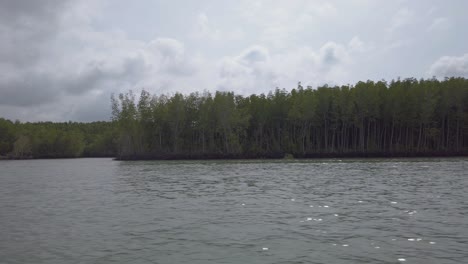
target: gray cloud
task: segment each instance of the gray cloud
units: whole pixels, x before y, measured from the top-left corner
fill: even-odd
[[[0,104],[11,106],[34,106],[53,101],[59,97],[54,86],[53,81],[46,77],[35,73],[26,73],[27,77],[23,76],[18,78],[4,79],[0,79]]]
[[[61,12],[66,6],[69,1],[51,0],[40,0],[36,1],[18,0],[13,1],[3,0],[0,3],[0,57],[3,64],[13,64],[10,66],[22,66],[26,64],[32,64],[40,58],[41,52],[54,37],[60,27],[59,23]]]
[[[127,83],[125,82],[136,83],[142,77],[145,70],[145,63],[142,57],[126,57],[128,58],[123,58],[116,62],[110,63],[106,61],[89,61],[82,70],[62,77],[63,79],[58,80],[58,86],[63,87],[65,92],[74,95],[78,95],[86,93],[93,90],[105,88],[111,85],[118,85],[118,83]]]
[[[277,87],[293,88],[299,80],[305,85],[352,83],[359,80],[389,78],[400,76],[426,77],[431,75],[442,76],[468,76],[467,64],[468,58],[466,45],[468,33],[467,20],[464,12],[468,7],[468,2],[456,1],[442,5],[435,0],[419,1],[389,1],[379,2],[363,0],[335,1],[331,3],[324,0],[284,2],[259,0],[230,2],[231,3],[201,0],[195,4],[179,1],[141,0],[130,8],[127,0],[0,0],[0,116],[13,119],[30,120],[77,120],[88,121],[106,118],[109,112],[108,103],[110,94],[133,89],[137,91],[143,88],[155,93],[166,93],[221,89],[246,94],[266,92]],[[448,56],[454,54],[466,54],[458,57]]]
[[[89,97],[84,100],[77,101],[77,106],[72,109],[68,116],[68,119],[80,122],[86,122],[98,120],[110,120],[111,111],[110,97],[108,93],[100,93],[102,94],[97,94]]]
[[[60,12],[66,5],[68,1],[55,1],[51,0],[39,1],[28,1],[24,0],[14,1],[3,0],[0,4],[0,68],[1,72],[0,87],[0,104],[24,106],[34,106],[43,103],[51,102],[58,97],[54,85],[54,79],[43,72],[47,71],[37,67],[43,57],[42,55],[53,40],[59,29],[59,20]]]
[[[263,47],[259,46],[253,46],[246,50],[240,55],[239,59],[244,62],[248,64],[258,62],[263,62],[268,60],[269,58],[269,54],[267,49]]]
[[[62,9],[67,3],[67,1],[57,0],[41,0],[37,1],[21,0],[9,1],[11,0],[1,0],[0,4],[2,7],[0,10],[1,20],[8,21],[29,20],[33,18],[48,18],[57,16],[57,11]]]
[[[332,42],[329,42],[322,47],[320,51],[321,62],[322,62],[324,67],[329,67],[334,65],[338,63],[345,58],[344,57],[344,56],[342,48],[336,44]]]
[[[80,63],[84,65],[76,65],[76,69],[74,68],[61,69],[59,66],[47,65],[43,69],[38,67],[29,67],[25,66],[25,70],[19,69],[17,74],[11,74],[6,71],[2,74],[4,78],[0,78],[0,104],[23,106],[34,106],[51,102],[67,95],[79,96],[94,90],[101,90],[109,88],[113,85],[121,85],[127,83],[137,83],[145,71],[145,64],[142,58],[136,57],[123,58],[116,62],[86,60]]]
[[[439,18],[435,18],[431,24],[427,29],[427,31],[436,31],[441,30],[439,31],[446,30],[450,27],[450,25],[451,23],[449,18],[445,17],[437,17]]]
[[[110,93],[132,88],[145,84],[155,85],[168,83],[163,76],[190,76],[196,72],[195,62],[186,56],[184,44],[172,38],[158,38],[148,42],[131,40],[122,35],[95,31],[90,25],[88,19],[82,19],[75,9],[87,2],[77,1],[73,2],[48,0],[26,1],[0,1],[0,104],[7,107],[4,113],[10,116],[34,119],[30,117],[40,106],[58,104],[62,107],[69,107],[78,101],[85,102],[93,101],[94,92],[98,91],[107,101]],[[76,118],[89,120],[89,106],[81,110],[62,109],[63,117],[76,112]],[[23,107],[22,116],[7,113],[19,113],[11,107]],[[106,115],[95,111],[96,119]],[[69,104],[59,104],[65,100]],[[97,107],[101,112],[105,109]]]
[[[401,8],[396,14],[395,13],[391,19],[389,27],[387,29],[388,33],[392,34],[408,25],[413,20],[414,16],[413,12],[406,7],[403,8]]]

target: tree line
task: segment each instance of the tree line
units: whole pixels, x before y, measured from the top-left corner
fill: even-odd
[[[82,123],[72,122],[54,123],[50,122],[22,123],[18,121],[14,122],[0,118],[0,159],[16,159],[39,158],[64,158],[87,157],[115,157],[116,153],[115,132],[114,125],[110,122],[102,122]]]
[[[138,97],[131,91],[112,97],[112,122],[116,129],[115,146],[117,159],[171,159],[194,158],[281,158],[286,156],[299,158],[331,156],[401,156],[468,155],[468,80],[464,78],[448,78],[444,80],[408,78],[403,80],[359,82],[353,85],[309,87],[305,88],[300,84],[289,92],[283,89],[277,89],[267,94],[244,96],[230,92],[200,93],[164,95],[152,95],[144,89]]]
[[[442,81],[436,79],[418,80],[411,78],[402,80],[358,82],[354,85],[310,87],[305,88],[300,84],[290,91],[277,89],[267,94],[244,96],[226,92],[161,95],[152,95],[143,90],[138,97],[131,91],[112,97],[112,120],[88,123],[67,122],[57,123],[48,122],[24,123],[0,118],[0,158],[59,158],[82,157],[116,157],[120,159],[235,158],[282,158],[286,156],[299,158],[331,156],[401,156],[468,155],[468,80],[463,78],[448,78]]]

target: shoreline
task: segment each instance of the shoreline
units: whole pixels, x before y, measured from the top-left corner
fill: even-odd
[[[394,158],[443,158],[468,157],[468,152],[448,152],[406,153],[354,153],[311,153],[296,155],[285,153],[286,154],[277,153],[258,155],[213,154],[175,154],[153,155],[143,155],[119,157],[115,156],[93,156],[71,157],[32,157],[16,158],[5,156],[0,156],[0,160],[37,160],[72,159],[95,158],[108,158],[121,161],[140,161],[163,160],[247,160],[298,160],[317,159],[352,158],[368,159],[377,158],[389,159]]]
[[[411,158],[439,158],[462,157],[468,157],[468,152],[451,152],[447,153],[443,152],[433,152],[429,153],[312,153],[300,155],[282,154],[284,155],[208,155],[190,155],[184,154],[160,155],[156,156],[146,155],[126,157],[114,157],[115,160],[129,161],[150,160],[254,160],[269,159],[273,160],[310,159],[320,159],[343,158]]]

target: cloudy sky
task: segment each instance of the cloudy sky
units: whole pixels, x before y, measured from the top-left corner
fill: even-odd
[[[299,80],[303,85],[340,84],[352,84],[360,80],[376,80],[412,77],[421,78],[456,76],[468,77],[468,1],[460,0],[445,1],[427,0],[341,0],[333,1],[311,0],[296,1],[238,0],[227,1],[209,0],[186,1],[170,0],[0,0],[0,117],[25,121],[83,121],[108,120],[110,112],[110,94],[131,90],[138,92],[144,89],[156,94],[164,93],[227,90],[242,94],[265,93],[278,87],[289,90],[297,86]]]

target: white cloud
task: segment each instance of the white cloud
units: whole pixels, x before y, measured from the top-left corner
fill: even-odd
[[[454,56],[444,56],[440,58],[436,61],[430,66],[429,73],[431,76],[442,77],[468,77],[468,53],[458,57]]]
[[[178,59],[183,55],[185,51],[184,47],[182,43],[174,39],[168,38],[157,38],[157,39],[150,41],[149,46],[150,49],[154,48],[154,51],[160,54],[163,58],[174,59]]]
[[[276,87],[289,89],[295,86],[298,81],[302,81],[304,85],[310,85],[314,86],[325,83],[344,83],[348,73],[346,67],[352,63],[349,47],[333,42],[327,42],[319,49],[315,51],[308,47],[299,47],[283,52],[271,53],[266,47],[257,45],[244,50],[238,55],[224,58],[219,67],[220,76],[218,87],[223,90],[234,90],[246,94],[258,92],[267,92]]]
[[[219,33],[216,29],[213,33],[209,23],[209,21],[207,15],[204,13],[200,13],[197,18],[197,24],[196,22],[197,29],[196,27],[197,33],[198,33],[202,36],[217,34],[219,34]]]
[[[299,40],[301,35],[305,34],[309,34],[312,29],[318,29],[328,23],[338,18],[338,11],[334,4],[327,1],[316,0],[312,1],[291,1],[287,3],[283,1],[270,1],[259,0],[255,1],[247,1],[242,4],[242,15],[243,19],[254,27],[259,29],[258,40],[263,44],[267,44],[275,49],[292,48]]]
[[[240,52],[240,54],[236,56],[228,57],[223,58],[219,64],[218,62],[219,74],[218,83],[216,88],[222,90],[234,90],[244,94],[254,93],[254,92],[269,86],[269,89],[277,83],[277,77],[275,72],[271,67],[271,63],[272,63],[269,52],[267,48],[259,45],[255,45]]]
[[[193,74],[196,70],[194,63],[188,55],[186,55],[184,45],[180,42],[174,39],[166,38],[159,38],[150,42],[147,46],[147,50],[144,50],[147,52],[148,60],[152,62],[152,66],[157,69],[161,73],[166,73],[174,75],[189,75]],[[156,69],[150,69],[153,71]]]
[[[203,13],[199,13],[194,24],[191,34],[192,37],[198,40],[205,41],[214,41],[218,42],[223,41],[233,41],[241,39],[245,36],[243,30],[238,27],[234,27],[227,30],[220,30],[209,18],[207,14]]]
[[[357,36],[356,36],[352,38],[348,44],[349,48],[354,51],[362,52],[366,50],[366,48],[364,42]]]

